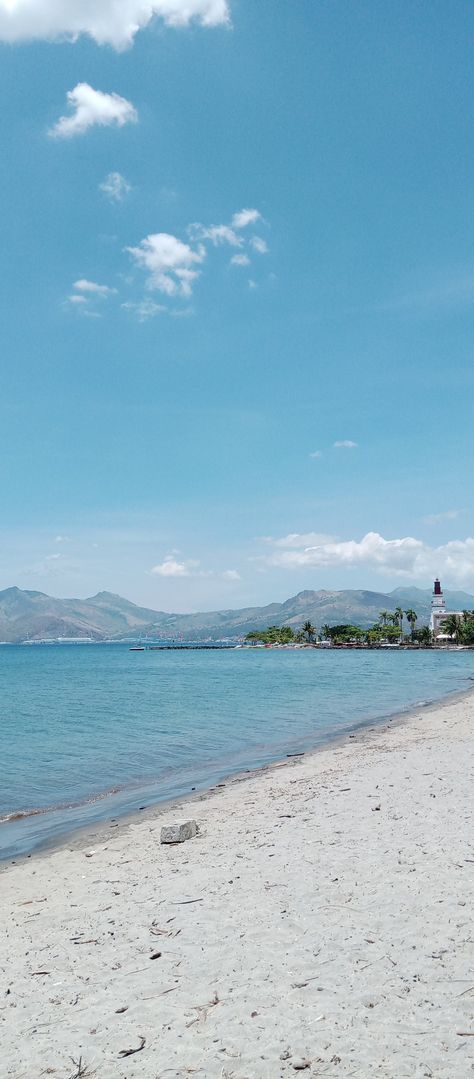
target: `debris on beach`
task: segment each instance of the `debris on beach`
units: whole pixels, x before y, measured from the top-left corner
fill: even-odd
[[[163,826],[161,830],[161,835],[160,839],[162,844],[172,844],[181,843],[193,838],[197,835],[197,824],[195,820],[188,820],[173,823],[173,824]]]
[[[144,1036],[140,1036],[140,1044],[138,1047],[121,1050],[118,1054],[118,1056],[124,1058],[135,1054],[143,1050],[146,1044],[146,1040]]]

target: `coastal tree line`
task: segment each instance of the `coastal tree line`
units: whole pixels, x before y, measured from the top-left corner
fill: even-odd
[[[288,625],[278,626],[273,625],[261,630],[250,631],[245,637],[248,642],[269,645],[312,644],[328,640],[333,645],[362,644],[375,647],[382,643],[404,644],[429,647],[433,642],[433,636],[429,627],[424,625],[417,629],[418,615],[411,607],[405,611],[398,607],[392,612],[382,610],[376,623],[367,629],[348,623],[331,626],[325,623],[319,631],[308,619],[298,631]],[[463,611],[461,615],[449,614],[441,624],[442,632],[457,644],[474,645],[474,611]],[[408,633],[405,632],[405,619],[408,624]]]

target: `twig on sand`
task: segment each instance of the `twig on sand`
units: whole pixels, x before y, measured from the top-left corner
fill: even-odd
[[[472,1032],[459,1032],[458,1030],[457,1035],[457,1036],[464,1037],[474,1037],[474,1031]]]
[[[173,986],[160,992],[146,997],[142,999],[145,1001],[155,999],[163,995],[165,995],[174,991],[179,987],[177,986]]]
[[[216,992],[214,998],[208,1003],[201,1006],[194,1006],[193,1009],[199,1013],[196,1018],[187,1023],[186,1026],[188,1028],[202,1020],[204,1023],[207,1019],[208,1011],[220,1003],[220,1000]]]
[[[67,1079],[87,1079],[93,1075],[94,1073],[83,1059],[81,1055],[77,1061],[71,1058],[72,1063],[75,1070]]]
[[[146,1038],[144,1036],[140,1036],[140,1043],[139,1047],[122,1050],[118,1053],[118,1056],[124,1058],[135,1054],[143,1050],[145,1046],[146,1042]]]
[[[204,901],[204,897],[193,899],[188,899],[180,901],[176,901],[172,904],[174,905],[184,905],[201,902]]]

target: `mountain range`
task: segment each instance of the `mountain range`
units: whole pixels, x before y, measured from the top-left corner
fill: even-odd
[[[103,591],[88,599],[57,599],[43,593],[12,587],[0,592],[0,642],[16,643],[29,640],[88,637],[98,641],[150,637],[155,639],[210,640],[241,637],[252,630],[264,628],[271,624],[279,625],[286,624],[298,629],[307,618],[319,629],[325,624],[333,625],[350,622],[365,628],[377,621],[380,610],[392,610],[398,606],[416,610],[419,625],[427,624],[430,613],[431,591],[410,587],[397,588],[388,594],[364,590],[320,591],[303,591],[283,602],[260,607],[187,614],[174,614],[141,607],[115,594]],[[447,608],[453,610],[474,609],[474,596],[464,592],[444,592]]]

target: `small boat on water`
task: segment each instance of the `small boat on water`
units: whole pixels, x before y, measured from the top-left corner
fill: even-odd
[[[135,647],[130,647],[129,650],[133,652],[141,652],[145,650],[145,647],[143,646],[133,646]]]

